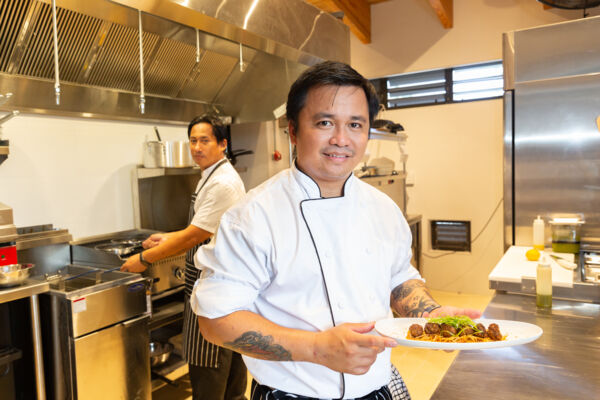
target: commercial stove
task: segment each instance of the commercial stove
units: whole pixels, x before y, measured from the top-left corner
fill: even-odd
[[[153,264],[140,275],[150,281],[148,307],[151,315],[146,327],[146,335],[149,335],[151,341],[163,344],[176,341],[177,337],[181,337],[184,303],[184,284],[185,254],[169,257]],[[125,261],[129,257],[143,251],[142,242],[152,234],[158,231],[147,229],[135,229],[84,238],[71,242],[71,262],[75,265],[83,265],[103,270],[118,269]],[[181,345],[175,345],[175,349],[167,361],[163,364],[152,367],[152,392],[166,383],[174,380],[187,372],[187,366],[181,357]]]
[[[152,234],[158,231],[143,229],[130,230],[111,233],[84,238],[71,242],[71,259],[73,264],[90,266],[108,269],[114,268],[123,264],[127,258],[142,251],[142,242]],[[172,256],[155,263],[143,272],[142,276],[151,279],[151,293],[153,299],[183,290],[185,263],[185,253],[178,255]]]

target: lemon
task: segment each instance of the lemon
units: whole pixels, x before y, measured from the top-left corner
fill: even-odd
[[[525,255],[526,255],[526,258],[530,261],[535,261],[539,260],[540,256],[540,252],[538,249],[532,248],[527,251]]]

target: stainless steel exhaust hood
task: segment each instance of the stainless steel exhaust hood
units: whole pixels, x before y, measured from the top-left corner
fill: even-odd
[[[52,11],[49,0],[1,0],[0,8],[0,93],[12,92],[13,96],[1,109],[61,115],[177,123],[187,123],[193,116],[215,109],[239,122],[270,120],[274,118],[271,112],[285,101],[289,86],[306,67],[325,59],[349,62],[349,29],[335,18],[299,0],[124,0],[106,1],[57,0],[58,57],[60,69],[61,102],[56,106],[54,92],[54,62],[52,32]],[[146,104],[144,115],[139,112],[140,62],[138,46],[138,10],[140,10],[143,35],[143,67]]]

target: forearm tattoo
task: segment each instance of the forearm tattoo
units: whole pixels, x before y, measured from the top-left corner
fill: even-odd
[[[391,298],[391,304],[394,311],[402,317],[421,317],[423,313],[439,306],[439,305],[432,297],[428,290],[421,281],[415,280],[409,280],[398,286],[392,291]]]
[[[248,331],[243,334],[232,342],[228,342],[224,343],[224,346],[232,349],[244,354],[267,360],[276,361],[292,361],[291,353],[280,345],[273,343],[273,336],[264,336],[259,332]]]

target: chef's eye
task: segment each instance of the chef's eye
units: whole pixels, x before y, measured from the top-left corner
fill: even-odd
[[[324,127],[328,127],[333,126],[333,123],[331,121],[325,120],[323,121],[319,121],[317,122],[317,126]]]
[[[197,142],[197,140],[195,139],[190,139],[190,143],[191,145],[195,145]]]
[[[358,122],[353,122],[349,124],[352,129],[358,129],[362,128],[362,124]]]

